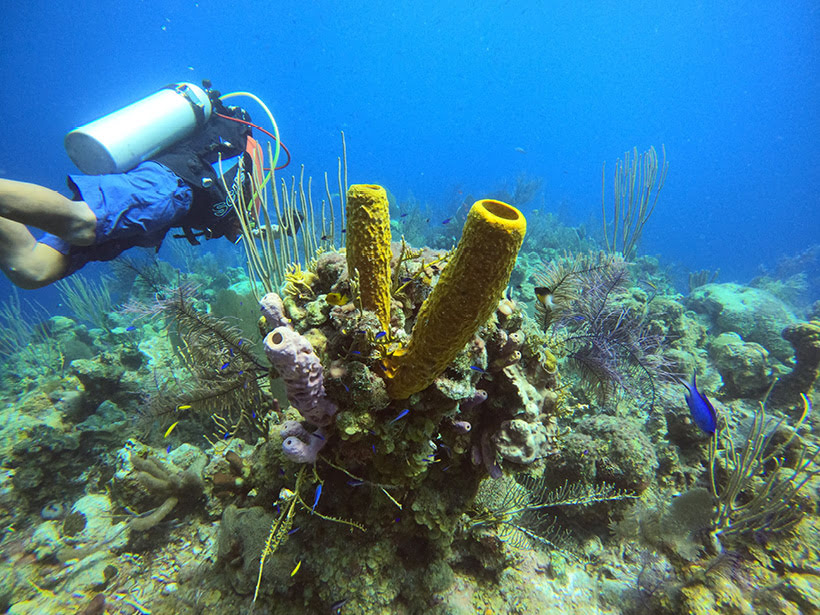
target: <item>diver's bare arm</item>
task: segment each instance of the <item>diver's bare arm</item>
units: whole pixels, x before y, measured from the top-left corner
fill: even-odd
[[[50,189],[34,184],[4,179],[0,179],[0,217],[38,228],[57,236],[74,245],[91,245],[95,240],[96,217],[84,201],[73,201]]]

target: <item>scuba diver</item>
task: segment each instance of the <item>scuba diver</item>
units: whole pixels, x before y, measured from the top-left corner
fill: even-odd
[[[276,129],[275,122],[266,107],[251,94],[239,93],[222,96],[203,80],[204,89],[189,83],[173,84],[144,99],[70,132],[64,141],[69,156],[85,175],[71,174],[67,180],[73,199],[36,184],[0,179],[0,268],[13,284],[25,289],[37,289],[74,273],[90,261],[109,261],[134,246],[159,248],[168,230],[178,226],[191,244],[198,245],[200,239],[224,237],[236,243],[241,237],[241,225],[231,203],[246,203],[258,209],[262,200],[253,195],[253,187],[262,185],[263,167],[262,149],[251,135],[251,120],[244,108],[226,106],[222,101],[234,95],[249,95],[262,105]],[[38,241],[29,230],[29,226],[46,232]],[[239,200],[235,192],[241,184],[243,194]]]

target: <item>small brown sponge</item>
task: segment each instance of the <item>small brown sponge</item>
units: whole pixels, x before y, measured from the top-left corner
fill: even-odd
[[[391,239],[388,198],[385,189],[377,185],[350,185],[347,194],[346,213],[347,217],[346,250],[348,271],[351,278],[357,270],[359,291],[363,309],[375,312],[384,331],[389,330],[390,319],[391,259]]]
[[[793,347],[795,352],[795,366],[792,371],[777,382],[772,392],[772,399],[777,403],[784,403],[799,404],[801,393],[808,394],[820,374],[820,321],[813,320],[809,322],[801,322],[788,326],[783,330],[782,335]]]
[[[397,352],[387,361],[385,373],[388,394],[395,399],[404,399],[430,385],[474,336],[478,328],[486,322],[496,308],[507,285],[526,231],[526,219],[519,210],[503,202],[492,200],[480,200],[472,206],[464,226],[461,239],[449,264],[444,268],[436,285],[420,309],[408,347]]]

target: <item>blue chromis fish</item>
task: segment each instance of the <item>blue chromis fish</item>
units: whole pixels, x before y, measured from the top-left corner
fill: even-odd
[[[327,303],[334,306],[338,306],[345,305],[350,302],[350,298],[347,294],[335,292],[327,293],[325,298]]]
[[[316,488],[315,492],[315,496],[313,504],[311,510],[314,511],[319,501],[322,491],[322,486],[320,483]]]
[[[409,409],[404,409],[394,418],[389,421],[388,424],[391,424],[399,420],[405,416],[409,413]]]
[[[693,371],[691,382],[680,381],[686,388],[685,398],[695,424],[703,431],[708,434],[714,434],[716,430],[717,420],[716,412],[710,400],[704,395],[698,391],[696,380],[696,371]]]

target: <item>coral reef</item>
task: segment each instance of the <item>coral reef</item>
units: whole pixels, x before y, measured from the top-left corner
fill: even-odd
[[[793,370],[778,380],[772,392],[772,400],[776,403],[788,403],[794,405],[800,404],[800,394],[809,394],[820,375],[820,320],[814,320],[810,322],[792,324],[783,331],[782,336],[794,347],[795,363]]]
[[[105,282],[146,306],[98,316],[100,329],[63,317],[49,319],[33,347],[48,360],[38,364],[20,347],[7,358],[0,393],[0,609],[14,614],[127,612],[217,615],[224,612],[385,614],[549,613],[812,612],[817,596],[819,451],[809,408],[817,393],[818,323],[797,321],[772,294],[699,276],[688,300],[676,293],[669,268],[653,257],[630,262],[595,250],[595,239],[546,215],[510,274],[524,231],[523,215],[503,203],[480,201],[468,215],[463,196],[453,200],[453,219],[427,230],[418,207],[390,224],[427,244],[450,245],[454,221],[468,220],[455,253],[391,241],[382,224],[387,199],[376,187],[354,186],[349,194],[348,251],[337,252],[323,238],[321,251],[289,265],[278,290],[255,301],[250,280],[239,270],[183,255],[197,269],[184,278],[163,265]],[[710,437],[695,426],[674,375],[693,373],[718,413],[718,430]],[[775,375],[781,375],[765,406],[759,404]],[[758,280],[762,289],[777,290],[777,280]],[[362,271],[377,263],[381,278]]]
[[[781,336],[781,331],[796,320],[795,316],[784,303],[768,292],[731,283],[718,284],[712,283],[697,287],[687,299],[691,309],[709,316],[715,333],[734,332],[741,336],[745,342],[756,342],[781,361],[786,361],[791,357],[792,351],[789,345]]]
[[[724,390],[731,397],[755,397],[761,395],[769,388],[770,378],[768,363],[768,352],[762,345],[752,342],[747,344],[737,333],[723,333],[714,339],[709,346],[709,353],[723,380]]]

